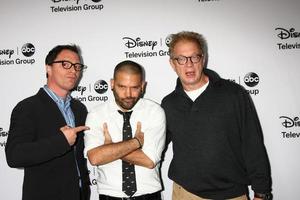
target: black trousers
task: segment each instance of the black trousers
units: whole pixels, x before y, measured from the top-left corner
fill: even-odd
[[[118,197],[114,197],[100,194],[99,196],[99,200],[161,200],[161,196],[160,192],[154,192],[156,193],[147,194],[139,196],[133,197],[124,197],[122,198]]]

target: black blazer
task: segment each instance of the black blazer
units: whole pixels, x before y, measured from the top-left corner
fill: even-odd
[[[22,199],[25,200],[80,200],[80,195],[83,195],[85,200],[89,199],[90,192],[89,183],[89,178],[86,161],[83,156],[84,143],[83,142],[83,132],[78,133],[76,143],[76,157],[81,175],[81,179],[83,184],[80,190],[76,165],[74,148],[69,145],[60,128],[67,124],[58,107],[48,94],[41,88],[37,94],[18,103],[12,112],[8,138],[5,149],[7,162],[10,167],[19,168],[24,168],[24,177]],[[75,126],[84,125],[87,113],[86,107],[76,99],[71,99],[71,107],[75,117]]]

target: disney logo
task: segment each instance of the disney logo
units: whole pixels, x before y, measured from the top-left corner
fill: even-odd
[[[133,39],[129,37],[124,37],[121,39],[125,40],[125,46],[128,48],[141,47],[148,46],[152,48],[152,51],[156,45],[157,46],[158,41],[142,41],[140,37],[138,37],[135,39]]]
[[[284,120],[282,123],[282,125],[286,128],[290,128],[295,126],[296,127],[300,127],[300,124],[299,117],[294,117],[293,119],[286,116],[280,116],[279,118]]]
[[[7,137],[8,136],[8,132],[4,131],[3,132],[3,128],[0,128],[0,137]]]
[[[81,92],[80,93],[82,96],[85,91],[86,91],[87,87],[85,86],[80,86],[78,85],[77,87],[73,88],[72,92],[73,91]]]
[[[8,55],[8,56],[10,59],[13,54],[14,54],[14,50],[12,49],[2,49],[4,50],[0,50],[0,55]]]
[[[278,30],[280,31],[277,35],[279,38],[283,40],[283,39],[294,38],[300,37],[300,32],[296,32],[294,28],[292,28],[288,30],[287,30],[283,28],[277,28],[274,30]]]
[[[55,3],[66,2],[75,1],[77,5],[78,4],[80,3],[78,2],[82,0],[53,0],[51,1]],[[96,3],[97,3],[101,1],[102,0],[91,0]]]

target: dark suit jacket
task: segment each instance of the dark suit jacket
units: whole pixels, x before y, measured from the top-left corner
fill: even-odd
[[[74,148],[69,145],[64,135],[60,130],[66,123],[64,118],[56,104],[41,87],[37,94],[18,103],[12,112],[9,133],[5,150],[8,166],[16,168],[24,168],[24,178],[22,200],[80,200],[80,192],[85,196],[84,200],[89,199],[89,179],[86,161],[83,156],[83,150],[84,146],[83,139],[84,132],[78,133],[76,144],[76,157],[80,171],[83,185],[81,190],[80,190],[75,158],[75,153]],[[75,126],[84,125],[87,113],[87,109],[83,104],[73,98],[71,101],[71,107],[75,117]]]

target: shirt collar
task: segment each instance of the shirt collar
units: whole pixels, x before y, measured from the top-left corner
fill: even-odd
[[[70,95],[68,94],[65,99],[57,95],[46,85],[45,84],[43,88],[47,94],[58,104],[63,105],[65,107],[66,107],[70,105],[71,98],[72,99]]]

